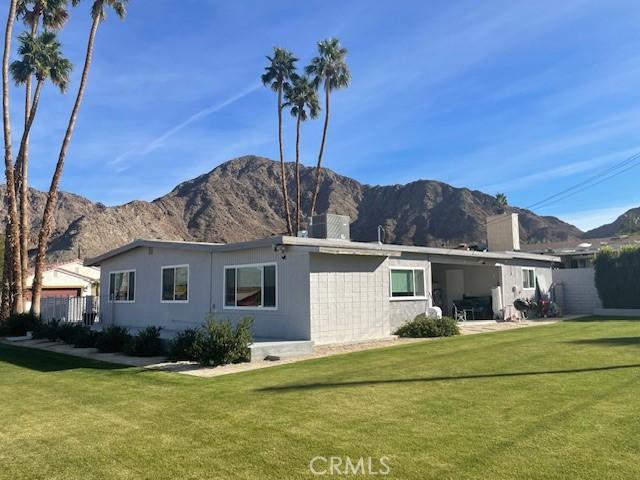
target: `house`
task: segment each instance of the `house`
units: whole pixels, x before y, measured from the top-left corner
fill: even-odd
[[[558,268],[565,269],[588,268],[593,267],[593,261],[598,251],[605,246],[617,250],[625,246],[640,246],[640,234],[633,235],[622,235],[610,237],[598,238],[583,240],[572,240],[560,242],[541,243],[526,245],[522,249],[532,253],[550,254],[560,257],[561,261]]]
[[[524,249],[531,253],[538,253],[557,256],[561,259],[558,268],[553,270],[553,281],[556,288],[556,299],[563,312],[571,314],[592,314],[603,307],[596,288],[594,262],[597,252],[605,246],[617,250],[625,246],[640,246],[640,235],[621,235],[617,236],[582,240],[573,240],[561,242],[542,243],[526,245]]]
[[[44,270],[42,279],[43,285],[41,298],[65,298],[94,296],[99,295],[100,269],[92,266],[85,266],[81,260],[77,259],[71,261],[47,265]],[[25,294],[28,308],[30,307],[31,295],[31,290],[34,276],[33,273],[27,277]]]
[[[260,339],[302,340],[322,344],[349,342],[388,337],[399,326],[437,304],[449,315],[457,304],[466,304],[471,316],[516,316],[512,301],[518,297],[533,297],[537,288],[546,292],[551,284],[551,268],[557,257],[513,251],[490,251],[484,252],[349,241],[348,228],[331,216],[325,216],[323,228],[312,228],[309,233],[324,238],[306,238],[278,236],[247,242],[224,244],[151,240],[138,240],[87,261],[87,266],[101,266],[101,282],[105,287],[100,298],[101,322],[120,324],[134,329],[152,325],[162,326],[165,335],[200,325],[208,314],[234,319],[249,316],[254,318],[254,335]],[[517,248],[517,217],[506,216],[504,221],[488,223],[503,248],[510,237],[512,247]],[[320,217],[314,217],[315,225],[321,224]]]
[[[100,295],[100,268],[84,265],[80,259],[47,265],[42,274],[42,282],[41,307],[47,317],[71,319],[82,316],[79,312],[81,304],[85,309],[87,300]],[[31,290],[34,274],[27,276],[25,295],[27,309],[31,308]]]

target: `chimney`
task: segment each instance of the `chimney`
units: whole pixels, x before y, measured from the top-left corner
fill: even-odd
[[[490,216],[486,218],[487,240],[488,251],[520,251],[519,225],[518,214],[513,213],[511,214],[502,214]]]

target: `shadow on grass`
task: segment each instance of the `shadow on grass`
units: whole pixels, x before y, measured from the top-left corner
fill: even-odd
[[[8,363],[19,367],[41,372],[50,372],[79,369],[112,370],[131,368],[129,366],[114,364],[76,357],[56,352],[50,352],[36,349],[13,346],[12,345],[0,344],[0,363]]]
[[[265,387],[254,390],[260,392],[284,392],[302,390],[309,390],[329,388],[352,387],[391,384],[445,382],[462,380],[485,379],[510,377],[531,376],[551,375],[594,372],[618,370],[640,368],[640,364],[627,364],[625,365],[614,365],[610,366],[542,371],[518,372],[503,372],[480,374],[475,374],[452,376],[440,376],[413,378],[407,378],[380,380],[370,380],[338,382],[295,384]]]
[[[567,343],[582,345],[597,345],[620,346],[640,346],[640,337],[611,337],[607,338],[601,338],[583,339],[568,341]]]

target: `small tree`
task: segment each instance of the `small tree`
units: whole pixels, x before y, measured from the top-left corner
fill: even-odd
[[[494,208],[496,209],[497,213],[502,214],[506,212],[506,209],[508,205],[508,201],[507,196],[503,193],[497,193],[494,200]]]

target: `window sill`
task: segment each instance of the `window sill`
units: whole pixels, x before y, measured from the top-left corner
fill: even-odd
[[[393,302],[404,301],[423,301],[427,300],[427,297],[423,296],[421,297],[389,297],[389,301]]]
[[[161,303],[164,304],[187,304],[190,302],[187,300],[161,300]]]
[[[237,307],[229,306],[223,306],[223,310],[227,310],[250,311],[274,311],[278,310],[277,305],[276,307],[272,307],[250,306],[235,306]]]

